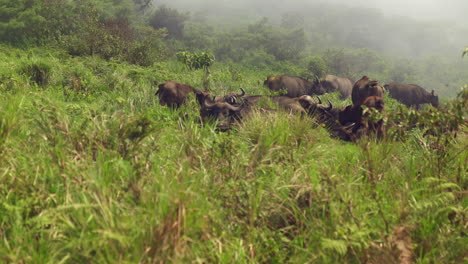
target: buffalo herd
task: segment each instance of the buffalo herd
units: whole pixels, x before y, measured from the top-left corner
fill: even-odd
[[[194,94],[200,109],[200,117],[203,123],[209,120],[217,120],[217,128],[223,131],[227,130],[234,124],[245,118],[255,109],[264,112],[276,111],[270,107],[263,107],[262,102],[269,102],[290,113],[308,116],[314,116],[318,122],[325,125],[333,136],[348,141],[355,141],[364,136],[373,135],[378,138],[382,138],[385,134],[383,118],[385,107],[383,95],[386,91],[394,98],[409,107],[429,103],[438,108],[438,97],[419,86],[414,84],[391,83],[383,86],[377,81],[365,76],[355,82],[347,78],[327,74],[323,80],[316,78],[313,82],[300,77],[284,75],[269,75],[263,84],[273,91],[284,91],[285,95],[278,96],[247,95],[242,87],[240,93],[232,92],[222,96],[213,96],[207,91],[201,91],[190,86],[173,81],[168,81],[159,85],[156,93],[159,97],[160,104],[173,108],[177,108],[184,104],[190,94]],[[338,91],[343,100],[351,95],[352,105],[340,108],[334,108],[331,102],[324,104],[318,95]],[[368,118],[372,113],[376,113],[379,118]]]

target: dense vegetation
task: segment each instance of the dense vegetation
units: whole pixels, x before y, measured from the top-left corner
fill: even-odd
[[[0,0],[0,94],[0,263],[164,263],[168,262],[227,263],[412,263],[460,263],[467,260],[467,128],[465,119],[468,102],[467,92],[458,90],[466,83],[466,64],[454,65],[443,60],[416,59],[404,64],[414,72],[403,70],[397,60],[368,49],[343,48],[326,50],[312,45],[305,31],[272,25],[266,19],[222,31],[181,11],[166,7],[149,7],[149,1],[77,0]],[[156,84],[170,79],[198,87],[206,86],[217,95],[243,87],[251,94],[270,94],[262,84],[268,74],[322,75],[328,72],[358,77],[364,73],[380,80],[429,80],[445,77],[439,82],[449,82],[449,87],[435,89],[447,99],[441,109],[409,110],[390,98],[386,99],[389,136],[380,142],[372,138],[349,144],[330,137],[328,131],[313,118],[290,115],[282,112],[258,113],[229,132],[215,132],[215,124],[199,124],[197,104],[192,100],[178,111],[159,106],[155,92]],[[338,106],[348,105],[350,100],[340,101],[337,94],[324,95]],[[197,64],[198,57],[210,61],[209,67]],[[177,53],[184,50],[206,53]]]

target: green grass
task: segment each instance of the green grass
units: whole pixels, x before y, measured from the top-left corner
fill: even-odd
[[[401,141],[387,139],[380,143],[370,139],[354,144],[330,138],[326,130],[311,119],[282,113],[256,114],[228,133],[217,133],[214,124],[199,124],[195,101],[175,112],[158,105],[154,84],[173,79],[200,88],[202,71],[188,71],[176,62],[161,62],[147,68],[89,58],[75,58],[38,51],[28,56],[26,51],[8,49],[0,54],[0,173],[0,262],[11,263],[338,263],[359,263],[375,260],[380,256],[398,257],[400,253],[394,249],[396,228],[406,227],[416,263],[461,263],[466,260],[467,176],[466,125],[457,137],[437,146],[431,138],[416,129]],[[211,89],[219,95],[242,87],[250,94],[268,94],[262,83],[268,72],[252,71],[240,65],[231,66],[220,64],[212,69]],[[51,70],[46,86],[31,82],[22,65],[31,65],[39,61]],[[323,96],[332,100],[337,107],[349,104],[338,100],[337,94]],[[386,98],[388,111],[398,108],[399,103]]]

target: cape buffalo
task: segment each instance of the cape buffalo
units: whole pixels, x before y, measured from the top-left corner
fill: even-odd
[[[341,99],[345,99],[351,95],[353,87],[354,81],[348,78],[335,76],[336,75],[327,74],[324,79],[320,81],[320,84],[326,92],[330,92],[339,91],[340,95],[341,95]]]
[[[318,80],[311,82],[307,80],[300,77],[284,75],[271,75],[263,82],[270,90],[274,91],[278,91],[284,88],[287,92],[286,96],[293,97],[297,97],[303,95],[313,95],[315,94],[320,95],[325,93],[325,91],[319,84]]]
[[[187,98],[189,94],[193,92],[196,96],[198,102],[201,106],[203,101],[210,93],[207,91],[201,91],[188,85],[173,81],[168,81],[159,85],[158,84],[159,90],[154,94],[159,96],[160,105],[164,106],[166,105],[172,108],[178,108],[185,103]],[[245,91],[241,88],[242,93],[238,94],[233,92],[227,94],[223,97],[215,97],[214,100],[219,101],[225,100],[230,103],[235,103],[238,97],[245,95]]]
[[[254,108],[257,108],[261,100],[270,100],[281,108],[293,113],[298,113],[303,114],[307,113],[302,105],[301,101],[306,100],[311,100],[310,96],[303,96],[296,98],[292,98],[285,96],[245,96],[239,97],[237,102],[233,104],[231,103],[225,98],[223,100],[217,101],[213,99],[209,99],[209,96],[205,96],[200,109],[200,115],[203,121],[210,119],[218,121],[217,129],[225,130],[229,129],[232,124],[248,116]],[[268,111],[273,109],[265,109],[261,108],[259,109]]]
[[[186,99],[190,93],[195,92],[202,93],[191,86],[173,81],[168,81],[159,85],[158,84],[159,90],[154,94],[159,96],[160,105],[164,106],[166,105],[172,108],[178,108],[185,103]]]
[[[438,96],[434,95],[434,90],[430,93],[421,87],[415,84],[406,84],[393,82],[384,86],[389,92],[390,96],[395,99],[406,105],[407,107],[416,106],[416,109],[419,109],[419,105],[422,104],[429,103],[433,106],[437,108],[439,104]]]
[[[354,84],[352,91],[352,99],[353,105],[361,105],[366,98],[370,96],[374,96],[383,97],[384,93],[384,89],[382,85],[377,81],[371,79],[366,76],[364,76]]]
[[[383,97],[371,96],[364,99],[362,105],[351,105],[341,108],[333,108],[332,104],[329,101],[329,107],[324,108],[320,100],[318,106],[314,109],[317,113],[319,122],[326,124],[333,136],[340,138],[347,141],[355,141],[365,135],[374,134],[379,138],[381,138],[385,135],[385,131],[383,123],[383,119],[375,120],[370,120],[369,117],[370,113],[362,108],[363,104],[369,109],[375,109],[379,112],[383,112],[385,108]]]

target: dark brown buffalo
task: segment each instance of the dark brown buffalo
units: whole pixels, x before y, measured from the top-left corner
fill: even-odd
[[[303,100],[313,100],[308,96],[303,96],[296,98],[292,98],[285,96],[244,96],[234,104],[229,103],[226,99],[218,101],[206,97],[202,103],[200,111],[200,115],[203,121],[210,119],[218,122],[217,129],[225,130],[229,129],[234,123],[246,117],[251,113],[253,109],[257,108],[261,100],[270,100],[281,108],[290,112],[291,113],[296,113],[305,114],[307,113],[301,102]],[[270,111],[273,109],[267,109],[259,108],[262,110]]]
[[[190,93],[195,93],[197,100],[200,105],[202,104],[202,100],[203,99],[211,94],[207,91],[201,91],[188,85],[173,81],[168,81],[161,84],[160,83],[158,91],[154,94],[159,96],[160,105],[164,106],[166,105],[172,108],[178,108],[185,103]],[[227,94],[223,97],[216,96],[213,100],[217,101],[221,101],[225,100],[230,103],[236,103],[237,98],[241,97],[245,95],[245,91],[241,88],[242,93],[238,94],[233,92]]]
[[[372,120],[369,118],[371,109],[374,109],[381,113],[384,111],[385,107],[383,97],[375,96],[369,96],[363,101],[362,105],[352,105],[347,107],[339,112],[338,119],[340,123],[344,126],[355,123],[354,124],[351,129],[352,134],[355,139],[358,139],[365,135],[375,134],[378,138],[382,138],[385,134],[383,119],[376,120]],[[366,110],[361,106],[365,105],[367,109]]]
[[[318,104],[312,104],[309,108],[317,118],[319,122],[325,124],[333,136],[340,138],[347,141],[355,141],[365,135],[375,134],[377,138],[381,138],[385,135],[385,131],[382,119],[376,120],[370,120],[369,116],[371,109],[375,109],[379,112],[383,112],[385,108],[383,98],[376,96],[371,96],[364,99],[362,105],[353,105],[341,108],[334,108],[330,102],[328,107],[322,105],[320,99]],[[369,110],[363,110],[365,109],[361,106],[364,105]]]
[[[320,85],[318,80],[311,82],[303,78],[294,76],[282,75],[269,75],[264,83],[270,90],[275,91],[279,91],[283,89],[287,92],[286,96],[294,98],[294,97],[298,97],[304,95],[321,95],[325,93],[325,91]]]
[[[327,74],[324,79],[320,81],[320,84],[324,90],[328,93],[337,91],[341,94],[341,99],[345,99],[351,96],[352,91],[353,87],[354,81],[348,78],[335,76],[336,75]]]
[[[385,89],[387,89],[391,97],[399,101],[404,104],[408,107],[415,106],[418,110],[420,104],[424,104],[429,103],[434,107],[438,107],[439,103],[438,96],[434,95],[434,90],[430,93],[423,88],[415,84],[406,84],[394,82],[385,85]]]
[[[365,99],[370,96],[374,96],[383,97],[384,95],[384,88],[378,81],[374,80],[371,79],[366,76],[364,76],[354,84],[352,91],[352,99],[353,105],[362,105]]]
[[[184,104],[189,94],[193,92],[200,92],[191,86],[173,81],[168,81],[159,85],[158,84],[159,90],[154,94],[159,96],[160,105],[164,106],[166,105],[173,108],[179,108],[183,104]]]

